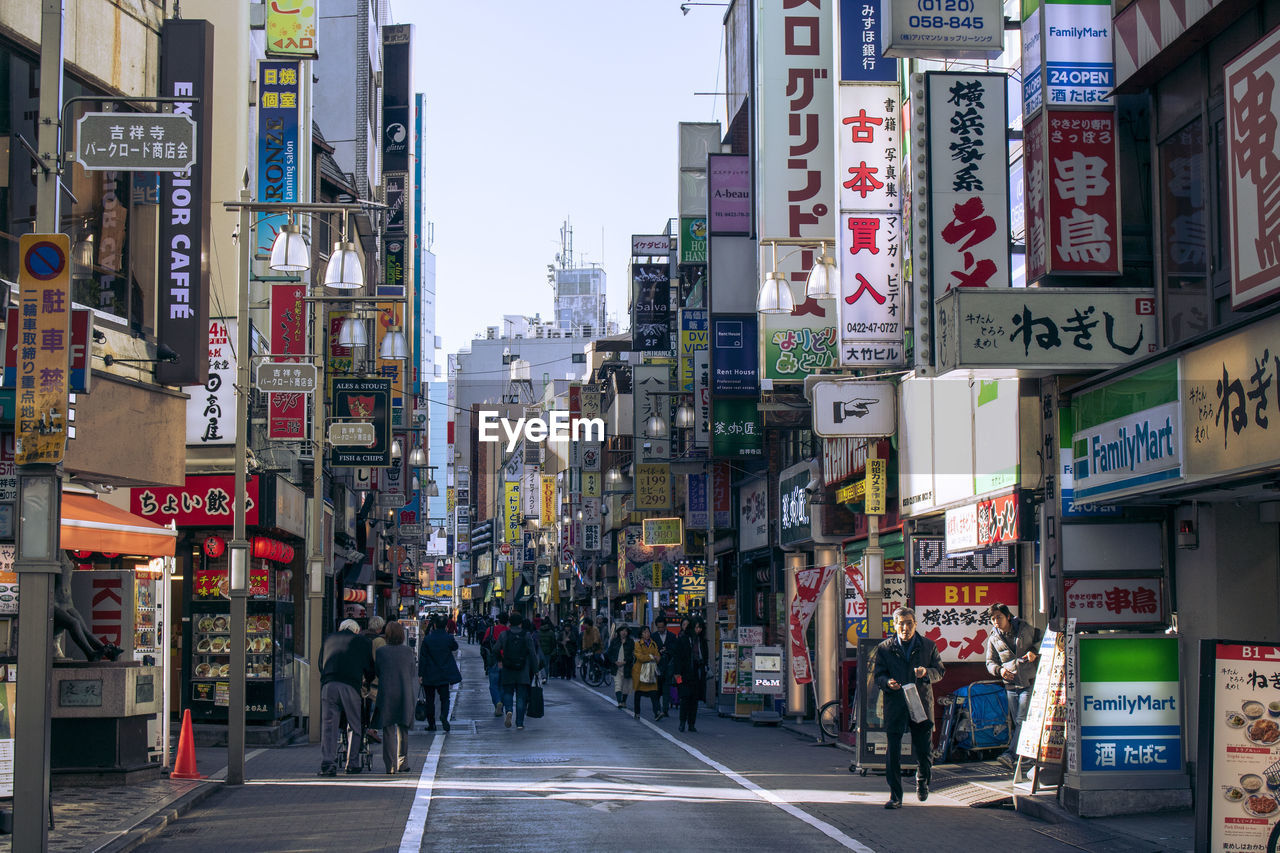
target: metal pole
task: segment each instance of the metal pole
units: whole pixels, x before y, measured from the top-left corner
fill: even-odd
[[[20,467],[18,505],[18,544],[15,567],[20,576],[18,674],[16,690],[25,712],[17,715],[14,748],[14,850],[46,850],[48,842],[50,763],[50,684],[52,667],[53,573],[60,572],[60,477],[57,466],[40,464]],[[39,114],[36,139],[43,173],[37,179],[36,233],[56,233],[59,227],[59,122],[63,77],[63,12],[61,0],[42,0]]]
[[[718,616],[717,585],[718,575],[715,558],[715,516],[713,478],[714,476],[710,464],[705,467],[706,473],[707,517],[708,523],[706,553],[706,606],[704,611],[707,615],[706,622],[706,631],[708,643],[709,671],[708,685],[709,689],[709,705],[716,707],[719,692],[718,675],[720,671],[718,629]]]
[[[324,355],[317,359],[317,380],[313,398],[312,419],[313,466],[311,531],[312,539],[308,555],[307,632],[308,657],[310,661],[310,672],[308,696],[309,738],[310,743],[319,743],[321,735],[320,657],[323,632],[323,596],[325,587],[324,542],[324,476],[323,472],[325,399],[324,394]],[[310,347],[313,352],[320,352],[327,339],[324,326],[324,303],[316,300],[313,304],[313,336]]]
[[[246,513],[248,435],[249,431],[248,400],[251,391],[250,356],[249,282],[251,233],[249,208],[243,205],[240,209],[239,238],[237,313],[237,346],[235,481],[233,540],[229,543],[231,563],[230,673],[228,719],[228,758],[226,784],[237,785],[244,784],[246,662],[244,645],[247,625],[247,592],[248,550]],[[247,188],[240,191],[240,201],[247,203],[250,196]],[[237,559],[242,563],[238,570],[244,575],[237,578]]]

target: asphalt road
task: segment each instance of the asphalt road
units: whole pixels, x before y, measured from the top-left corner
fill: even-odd
[[[318,779],[318,746],[259,751],[247,764],[247,785],[224,790],[173,824],[143,850],[223,852],[236,849],[282,851],[481,850],[528,851],[779,850],[972,851],[994,846],[1006,850],[1062,851],[1083,849],[1052,839],[1037,820],[1005,811],[972,808],[937,793],[918,804],[909,779],[904,809],[883,810],[888,791],[882,777],[849,774],[849,752],[814,745],[788,731],[721,718],[702,708],[696,733],[678,733],[676,716],[655,724],[617,709],[613,698],[574,682],[554,680],[546,688],[546,716],[517,731],[494,717],[476,646],[463,645],[460,657],[464,676],[455,698],[451,734],[416,732],[410,738],[414,775],[390,777],[378,773]]]

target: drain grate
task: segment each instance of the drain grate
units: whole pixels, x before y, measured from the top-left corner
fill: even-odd
[[[516,756],[507,759],[507,763],[517,764],[549,765],[570,763],[578,760],[577,757],[539,754],[540,755],[522,756]]]

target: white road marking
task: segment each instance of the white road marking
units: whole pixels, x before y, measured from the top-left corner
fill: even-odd
[[[639,721],[654,732],[690,755],[757,796],[822,833],[846,848],[861,853],[874,853],[872,849],[852,838],[830,824],[815,817],[785,801],[772,792],[760,786],[706,755],[694,747],[678,739],[642,717]],[[614,699],[574,680],[573,684],[611,705],[616,704]]]
[[[413,804],[409,814],[399,848],[400,853],[419,853],[422,846],[428,813],[434,791],[436,774],[445,738],[443,734],[434,738],[422,767]],[[449,718],[452,719],[456,706],[456,701],[459,688],[456,684],[451,688]]]
[[[248,762],[257,756],[267,751],[266,748],[257,748],[245,754],[242,767],[247,766]],[[225,766],[209,777],[209,781],[225,781],[227,769]]]

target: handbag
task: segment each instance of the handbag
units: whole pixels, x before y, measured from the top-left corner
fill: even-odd
[[[529,689],[529,698],[526,712],[526,716],[533,718],[543,718],[545,709],[544,706],[544,691],[541,683],[532,683]]]
[[[418,698],[415,705],[414,717],[417,721],[421,722],[427,720],[429,707],[425,699],[423,688],[419,684]]]
[[[902,685],[902,691],[905,697],[907,704],[911,722],[916,723],[920,723],[927,720],[928,716],[925,710],[916,683],[909,683]]]
[[[651,661],[645,661],[640,668],[640,680],[645,683],[657,683],[657,667],[655,662]]]

